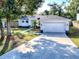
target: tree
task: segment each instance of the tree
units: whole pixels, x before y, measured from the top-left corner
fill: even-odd
[[[6,18],[7,25],[6,29],[7,27],[7,36],[3,49],[1,50],[1,54],[4,54],[8,48],[10,40],[14,39],[12,35],[11,36],[11,32],[10,28],[11,30],[10,25],[10,21],[15,19],[21,14],[20,10],[21,11],[22,2],[24,2],[24,0],[4,0],[3,13],[5,18]]]
[[[40,14],[42,15],[49,15],[49,11],[47,10],[45,10],[45,11]]]
[[[55,2],[52,4],[47,4],[51,7],[50,11],[50,14],[56,15],[57,11],[57,4]]]
[[[38,8],[39,7],[43,4],[41,3],[45,0],[25,0],[25,12],[23,12],[27,15],[33,15]]]
[[[60,5],[54,2],[53,4],[48,4],[50,7],[51,5],[50,14],[61,16],[62,16],[63,10],[62,6],[63,7],[65,3],[66,2],[62,2]]]
[[[1,52],[2,54],[5,53],[8,47],[9,43],[10,40],[13,39],[12,34],[11,34],[11,30],[10,29],[12,28],[10,27],[10,22],[11,22],[11,20],[13,20],[21,16],[21,15],[33,15],[33,14],[38,7],[40,7],[42,0],[5,0],[4,7],[3,7],[3,11],[4,11],[3,13],[6,14],[4,16],[6,18],[6,21],[7,21],[7,38],[6,38],[6,41],[4,46]],[[24,8],[24,10],[21,9]],[[25,7],[25,8],[24,7]]]
[[[0,24],[1,36],[0,41],[2,42],[4,39],[4,28],[3,30],[2,20],[1,20],[3,16],[2,17],[3,13],[3,5],[4,1],[2,0],[0,0]]]
[[[49,11],[47,10],[44,11],[45,15],[49,15]]]
[[[62,7],[64,6],[65,2],[61,2],[63,3],[61,5],[57,5],[58,11],[58,15],[61,16],[62,16],[63,12],[63,8]]]
[[[68,11],[66,12],[70,14],[70,16],[71,19],[76,19],[77,10],[79,6],[79,0],[68,0],[69,3],[67,4],[69,4],[66,9]]]

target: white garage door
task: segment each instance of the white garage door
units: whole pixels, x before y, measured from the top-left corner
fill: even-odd
[[[65,32],[65,23],[45,23],[43,26],[43,32]]]

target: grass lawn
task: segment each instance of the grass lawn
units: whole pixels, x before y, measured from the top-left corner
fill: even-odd
[[[15,36],[20,39],[23,40],[28,41],[38,36],[37,34],[34,34],[39,31],[35,29],[29,30],[31,31],[27,31],[27,28],[22,28],[20,29],[12,29],[12,33],[14,37]]]
[[[70,32],[69,36],[73,42],[73,43],[77,45],[79,49],[79,30],[77,28],[73,27],[70,28]]]
[[[36,34],[34,34],[40,30],[35,29],[37,30],[34,29],[29,31],[25,31],[28,29],[26,28],[12,28],[12,34],[14,38],[14,40],[12,40],[9,42],[9,46],[6,52],[5,53],[8,51],[9,51],[18,46],[24,43],[29,41],[38,36],[40,35]],[[3,47],[5,42],[5,41],[4,39],[4,42],[1,44],[0,42],[0,52]],[[13,46],[11,45],[14,44]],[[6,32],[6,31],[5,30],[5,32]]]

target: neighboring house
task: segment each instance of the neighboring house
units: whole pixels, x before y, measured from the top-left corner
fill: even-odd
[[[13,27],[33,27],[34,25],[34,21],[36,21],[38,19],[34,16],[22,16],[20,19],[13,21],[10,22],[10,26]],[[5,29],[6,25],[6,19],[2,19],[3,26]]]
[[[29,20],[27,16],[22,16],[21,19],[18,20],[18,26],[21,27],[29,27]]]
[[[14,21],[12,21],[11,19],[10,26],[13,27],[18,27],[17,21],[12,20]],[[4,28],[6,28],[7,24],[6,23],[6,19],[2,19],[2,23]]]
[[[46,16],[40,16],[40,30],[43,32],[63,32],[61,33],[65,32],[64,33],[69,31],[69,23],[71,20],[66,18],[54,15],[48,15]]]
[[[37,15],[33,15],[35,16],[26,16],[20,17],[22,18],[18,20],[18,26],[21,27],[33,27],[35,24],[34,23],[36,22],[36,26],[39,26],[39,20]]]
[[[36,20],[35,16],[22,16],[21,19],[18,20],[18,26],[21,27],[32,27],[33,26],[33,22]]]

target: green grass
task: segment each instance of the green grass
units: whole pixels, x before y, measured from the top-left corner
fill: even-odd
[[[73,22],[79,23],[79,21],[75,21]]]
[[[24,28],[21,28],[23,29],[16,29],[18,30],[12,29],[14,31],[12,33],[15,37],[16,35],[19,39],[23,40],[28,41],[38,36],[37,34],[32,34],[39,31],[37,30],[25,31],[28,29]],[[24,31],[23,33],[21,32]]]
[[[74,44],[76,44],[79,49],[79,30],[77,28],[73,27],[70,28],[70,32],[69,36]]]
[[[9,43],[8,49],[7,49],[5,53],[13,49],[13,45],[12,45],[14,42],[17,43],[14,47],[14,48],[26,42],[31,40],[36,37],[40,35],[34,34],[32,34],[39,31],[37,30],[33,30],[26,32],[27,28],[13,28],[11,29],[12,31],[12,35],[14,36],[15,40],[13,42],[12,39]],[[1,45],[0,43],[0,51],[1,51],[4,45],[5,41],[4,39],[4,41]],[[23,31],[26,31],[24,33],[20,33]],[[0,53],[1,56],[3,54],[1,53]],[[6,34],[6,31],[5,32]],[[3,50],[3,52],[4,52],[4,51]]]

